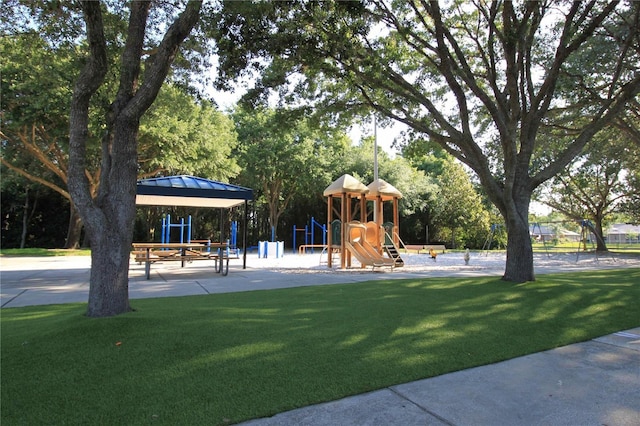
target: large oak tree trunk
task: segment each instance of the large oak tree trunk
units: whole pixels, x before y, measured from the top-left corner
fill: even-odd
[[[602,223],[603,223],[603,214],[599,214],[596,218],[594,227],[593,231],[596,238],[596,252],[607,252],[608,250],[606,243],[604,239],[604,235]]]
[[[85,173],[86,145],[88,130],[89,100],[102,84],[107,70],[106,49],[100,3],[88,0],[82,2],[89,44],[90,54],[75,86],[70,111],[70,153],[68,186],[74,202],[83,220],[87,235],[91,242],[92,258],[89,299],[87,315],[93,317],[112,316],[130,311],[128,288],[129,259],[134,227],[137,172],[137,136],[140,118],[154,101],[180,46],[198,20],[202,2],[190,1],[183,12],[169,28],[155,54],[147,66],[142,85],[138,82],[147,18],[152,2],[148,1],[132,2],[128,34],[122,59],[120,87],[107,118],[107,129],[102,143],[101,178],[97,196],[94,201]]]
[[[507,254],[505,270],[503,280],[515,282],[535,281],[535,277],[533,263],[533,251],[530,237],[528,220],[522,220],[527,218],[526,212],[525,215],[506,218],[507,235]]]
[[[108,228],[94,236],[91,254],[92,262],[90,283],[89,301],[86,315],[92,317],[113,316],[130,311],[128,288],[129,246],[122,243],[118,237],[118,230]]]
[[[117,191],[109,194],[103,199],[102,209],[93,211],[85,217],[85,228],[91,243],[91,256],[92,264],[91,269],[89,299],[87,316],[94,317],[112,316],[130,311],[128,288],[128,278],[130,251],[135,215],[135,176],[132,184],[125,182],[125,177],[120,184],[113,183],[108,187],[113,188]]]
[[[34,205],[30,213],[29,196],[29,188],[27,185],[25,188],[25,201],[23,206],[22,225],[22,229],[20,243],[20,247],[21,249],[25,248],[26,244],[26,239],[28,232],[28,226],[30,219],[32,215],[32,211],[35,210],[35,204],[37,201],[37,196],[34,200]]]
[[[74,204],[70,200],[69,216],[70,214],[66,239],[64,249],[76,249],[80,247],[80,241],[83,224],[82,220]]]
[[[128,276],[130,255],[135,217],[135,206],[137,167],[137,139],[138,121],[132,120],[120,119],[114,128],[114,138],[110,157],[111,161],[110,174],[103,182],[106,187],[101,188],[101,196],[97,201],[101,208],[99,212],[94,212],[91,229],[89,233],[92,243],[92,265],[88,312],[88,316],[110,316],[130,311],[128,292]]]
[[[505,270],[502,280],[520,283],[530,281],[535,281],[535,277],[533,261],[533,251],[529,227],[528,215],[532,189],[526,185],[527,179],[522,177],[514,180],[515,184],[509,185],[509,189],[501,192],[497,190],[490,194],[498,207],[504,220],[507,233],[507,252]]]

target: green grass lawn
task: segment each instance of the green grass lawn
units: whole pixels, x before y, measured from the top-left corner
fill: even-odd
[[[443,278],[381,281],[353,284],[131,301],[136,311],[109,319],[87,319],[84,304],[73,304],[1,309],[1,420],[3,425],[60,424],[225,424],[270,415],[290,409],[557,347],[640,325],[640,268],[539,276],[536,282],[515,285],[496,278]]]
[[[34,248],[25,248],[23,249],[3,249],[0,253],[3,256],[43,257],[50,256],[87,256],[91,255],[90,249],[56,249]]]

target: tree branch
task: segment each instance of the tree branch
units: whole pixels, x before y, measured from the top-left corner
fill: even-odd
[[[87,212],[96,208],[93,199],[90,186],[86,176],[86,144],[88,136],[89,110],[90,99],[102,84],[107,71],[107,64],[106,41],[104,34],[101,7],[99,2],[87,0],[81,2],[87,29],[87,36],[89,47],[89,56],[76,82],[73,93],[70,110],[69,159],[68,187],[74,203],[80,211]]]

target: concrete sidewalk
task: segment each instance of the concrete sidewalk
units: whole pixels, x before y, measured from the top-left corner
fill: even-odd
[[[290,425],[569,425],[640,425],[640,327],[587,341],[498,363],[386,388],[365,394],[282,413],[270,418],[252,420],[243,424],[255,426]],[[316,271],[307,274],[297,270],[241,269],[239,262],[232,264],[229,275],[225,277],[212,273],[213,266],[199,261],[180,269],[174,262],[169,266],[153,266],[151,280],[144,279],[144,265],[132,265],[130,275],[130,299],[206,294],[234,291],[267,290],[277,288],[359,282],[374,279],[413,278],[439,275],[432,271],[407,273],[397,270],[392,273],[372,273],[368,271]],[[89,258],[0,258],[0,303],[3,308],[56,303],[87,302],[90,265]],[[503,268],[478,270],[466,269],[444,271],[440,276],[501,275]],[[637,320],[640,325],[640,307]]]
[[[504,272],[504,255],[492,256],[474,254],[469,265],[465,265],[462,252],[438,256],[438,262],[431,261],[426,255],[403,255],[405,266],[392,271],[388,268],[382,268],[373,273],[370,269],[328,269],[326,264],[320,265],[321,256],[310,254],[302,256],[288,255],[279,259],[260,259],[255,255],[251,255],[247,269],[242,269],[242,259],[231,259],[228,277],[213,272],[214,261],[195,261],[182,268],[179,262],[158,263],[151,266],[151,280],[145,280],[143,264],[132,263],[130,269],[129,293],[131,299],[207,294],[335,284],[355,283],[364,281],[428,277],[454,277],[501,276]],[[0,256],[0,307],[7,307],[78,302],[87,302],[89,292],[90,257],[10,257]],[[584,255],[578,263],[574,254],[561,254],[550,258],[539,254],[534,263],[537,275],[558,272],[629,268],[640,268],[640,257],[590,258]]]
[[[502,275],[504,265],[500,263],[483,267],[435,270],[415,270],[408,272],[408,268],[398,268],[391,272],[388,268],[373,272],[369,269],[330,269],[318,266],[318,256],[309,255],[303,256],[290,255],[283,262],[296,263],[297,267],[278,267],[274,260],[252,258],[247,269],[242,269],[242,259],[231,259],[227,277],[214,273],[214,261],[196,261],[181,267],[179,262],[156,263],[151,266],[151,280],[145,280],[144,265],[132,263],[130,267],[129,294],[131,299],[154,297],[168,297],[262,290],[308,286],[353,283],[364,281],[442,276],[473,276]],[[84,302],[88,300],[91,257],[0,257],[0,307],[17,307],[33,305]]]
[[[309,426],[340,425],[404,425],[452,425],[497,426],[501,425],[634,426],[640,425],[640,327],[586,342],[571,345],[502,362],[390,387],[362,395],[358,395],[327,403],[302,408],[278,414],[272,418],[257,419],[242,424],[248,426],[304,425]]]

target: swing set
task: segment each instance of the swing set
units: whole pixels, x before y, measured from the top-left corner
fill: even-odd
[[[593,225],[591,221],[584,219],[580,221],[581,230],[577,241],[578,245],[576,251],[576,262],[578,262],[581,251],[585,252],[588,251],[587,243],[590,242],[591,246],[590,248],[595,254],[596,261],[600,260],[594,244],[594,238],[590,237],[602,238],[591,232]],[[539,235],[541,241],[542,241],[545,252],[548,258],[551,257],[550,249],[546,236],[550,234],[547,232],[543,232],[543,226],[547,229],[547,224],[555,224],[574,223],[577,221],[553,221],[549,222],[534,222],[530,228],[530,235]],[[488,235],[482,249],[487,256],[496,235],[504,229],[504,224],[492,224]],[[612,259],[615,260],[612,255]]]

